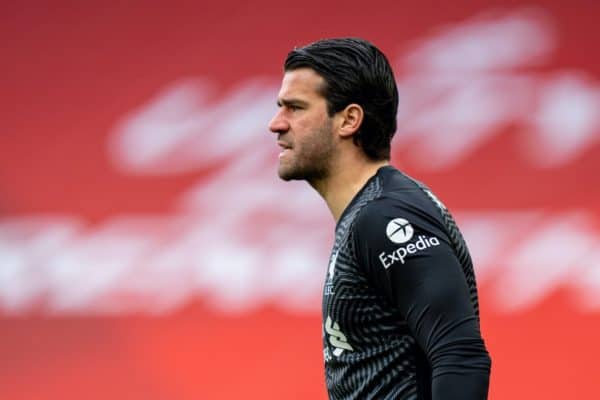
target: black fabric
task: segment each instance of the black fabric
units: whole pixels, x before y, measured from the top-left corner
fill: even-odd
[[[324,326],[323,331],[327,383],[330,399],[451,399],[478,400],[487,398],[491,362],[480,333],[477,292],[471,259],[461,234],[448,211],[428,188],[391,167],[383,167],[356,196],[344,212],[336,228],[336,237],[325,286],[323,305]]]

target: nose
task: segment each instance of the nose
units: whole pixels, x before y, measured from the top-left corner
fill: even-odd
[[[281,108],[273,117],[269,123],[269,130],[274,133],[282,134],[287,132],[289,129],[289,124],[287,120],[283,117]]]

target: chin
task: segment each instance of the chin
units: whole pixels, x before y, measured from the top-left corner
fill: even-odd
[[[278,173],[279,176],[281,180],[287,181],[301,179],[301,178],[296,177],[296,176],[288,171],[283,171],[279,170]]]
[[[283,168],[281,165],[278,171],[279,178],[285,181],[296,180],[301,180],[305,179],[305,178],[304,174],[296,169],[288,168]]]

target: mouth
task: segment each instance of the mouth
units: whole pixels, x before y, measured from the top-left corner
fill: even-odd
[[[279,154],[279,158],[281,158],[283,157],[290,152],[291,152],[292,146],[286,142],[279,140],[278,139],[277,143],[280,147],[282,150]]]

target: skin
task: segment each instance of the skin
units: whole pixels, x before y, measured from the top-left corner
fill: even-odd
[[[380,167],[388,164],[388,160],[378,161],[369,160],[359,146],[355,145],[352,139],[360,127],[364,114],[362,107],[354,102],[332,116],[328,116],[326,99],[322,96],[320,90],[325,84],[324,79],[310,68],[301,68],[285,72],[277,101],[279,109],[269,124],[270,131],[278,135],[278,145],[283,148],[279,158],[278,175],[285,180],[300,179],[305,180],[323,197],[337,222],[343,211],[358,192]]]

